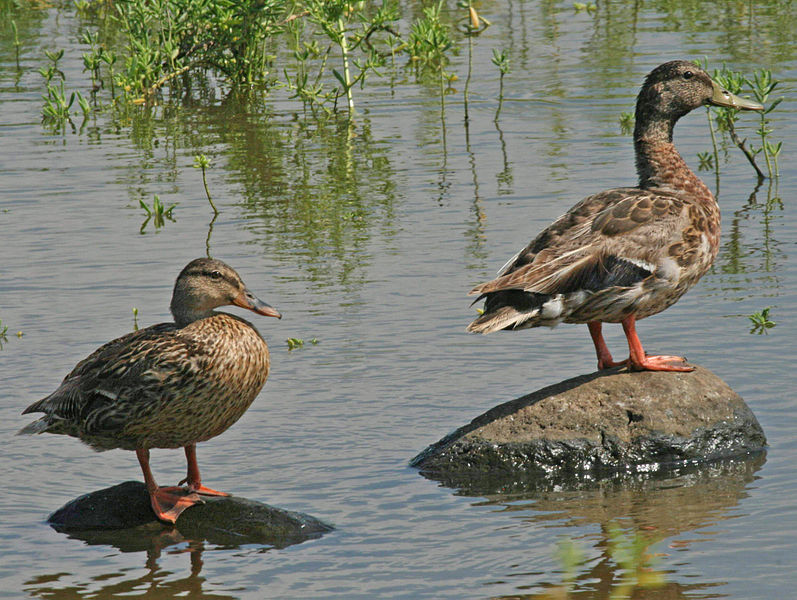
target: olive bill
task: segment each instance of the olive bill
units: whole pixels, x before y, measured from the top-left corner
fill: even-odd
[[[707,103],[717,106],[732,108],[739,110],[751,110],[760,111],[764,110],[764,106],[758,102],[742,98],[731,93],[712,80],[713,90],[713,94],[711,98]]]

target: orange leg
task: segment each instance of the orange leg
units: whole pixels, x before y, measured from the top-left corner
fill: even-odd
[[[636,318],[633,314],[622,320],[622,325],[628,342],[630,354],[628,361],[629,367],[634,370],[669,371],[686,372],[693,371],[695,368],[687,364],[685,358],[677,356],[648,356],[644,351],[636,332],[635,325]]]
[[[212,496],[227,496],[230,494],[207,488],[201,484],[201,479],[196,456],[196,446],[194,444],[184,447],[187,462],[187,474],[186,478],[180,481],[178,485],[181,485],[187,482],[189,491],[195,493]]]
[[[155,481],[149,465],[149,458],[150,454],[148,449],[137,449],[136,454],[142,469],[146,486],[150,496],[151,506],[158,519],[173,524],[184,510],[196,504],[203,502],[194,491],[178,487],[159,487]]]
[[[627,364],[628,360],[617,362],[614,361],[602,335],[602,323],[598,321],[587,322],[589,331],[595,347],[598,360],[598,369],[602,370]]]

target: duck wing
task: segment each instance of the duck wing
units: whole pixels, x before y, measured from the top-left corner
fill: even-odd
[[[675,196],[636,188],[620,188],[591,196],[583,200],[542,232],[502,268],[498,278],[474,287],[469,294],[482,296],[505,290],[518,290],[548,295],[569,293],[581,290],[594,291],[606,287],[631,285],[653,273],[657,268],[662,250],[681,237],[681,232],[686,224],[684,202]]]
[[[173,378],[172,384],[179,389],[180,379],[193,377],[198,369],[195,361],[186,360],[192,351],[190,342],[179,335],[179,329],[174,323],[162,323],[131,333],[106,343],[76,365],[53,393],[27,407],[22,413],[45,412],[46,416],[23,429],[20,433],[37,433],[45,431],[73,434],[77,432],[90,434],[115,431],[123,427],[131,415],[137,412],[139,405],[149,400],[163,396],[163,384],[166,377]]]
[[[653,276],[676,280],[680,273],[676,262],[666,260],[690,223],[686,202],[676,196],[665,193],[637,188],[619,188],[594,195],[583,200],[542,232],[502,268],[497,278],[473,288],[469,294],[485,299],[484,312],[468,326],[468,331],[486,333],[498,330],[556,324],[575,312],[585,302],[599,292],[606,294],[615,289],[631,287]]]

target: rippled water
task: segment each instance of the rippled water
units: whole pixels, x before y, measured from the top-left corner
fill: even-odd
[[[668,2],[603,2],[595,15],[558,3],[505,1],[479,7],[493,25],[475,41],[470,128],[463,128],[462,93],[467,62],[466,41],[451,67],[461,78],[447,99],[444,142],[436,92],[399,69],[395,86],[375,79],[359,97],[361,114],[351,136],[344,122],[307,120],[295,102],[277,94],[263,104],[245,106],[215,96],[123,120],[105,112],[94,117],[82,133],[54,134],[40,124],[43,48],[67,48],[63,66],[68,82],[85,81],[77,39],[80,26],[70,7],[11,9],[20,27],[22,72],[17,73],[8,23],[0,31],[0,319],[9,329],[0,354],[0,474],[0,597],[381,598],[535,598],[564,577],[556,541],[571,538],[587,555],[578,570],[574,598],[603,598],[619,575],[605,548],[612,523],[651,536],[666,587],[643,592],[646,598],[787,598],[795,587],[797,444],[791,365],[795,350],[795,236],[793,139],[797,139],[797,116],[788,100],[772,114],[776,138],[785,140],[779,182],[759,186],[739,151],[729,148],[718,187],[724,222],[721,253],[712,271],[674,307],[640,324],[640,335],[649,351],[682,353],[720,375],[748,401],[769,438],[766,457],[576,492],[472,496],[429,482],[406,465],[415,453],[493,405],[596,367],[592,346],[583,325],[478,337],[463,332],[474,313],[465,292],[488,277],[538,230],[588,193],[635,182],[630,138],[620,132],[619,113],[630,110],[643,76],[664,59],[702,57],[744,72],[770,67],[789,99],[796,80],[794,7],[788,2],[718,3]],[[121,542],[91,545],[55,532],[44,523],[48,514],[75,496],[141,475],[131,452],[94,453],[70,437],[13,437],[28,420],[19,411],[55,388],[62,376],[98,345],[133,328],[133,306],[142,326],[166,320],[173,278],[188,260],[205,254],[208,242],[213,255],[235,266],[253,291],[283,312],[284,318],[256,323],[272,347],[272,376],[250,411],[230,431],[198,447],[207,485],[320,518],[337,528],[323,538],[279,550],[248,546],[232,549],[170,540],[155,534],[148,552],[125,552]],[[697,110],[676,128],[676,142],[691,166],[710,145],[705,113]],[[492,48],[505,47],[513,60],[499,126],[493,123],[499,77],[489,59]],[[159,482],[177,481],[184,474],[182,452],[155,450],[152,464]],[[155,195],[177,208],[162,229],[146,224],[138,201]],[[193,155],[202,152],[212,159],[208,182],[222,213],[213,224]],[[776,325],[766,336],[750,335],[747,315],[769,306]],[[622,355],[625,343],[617,327],[608,327],[607,342]],[[289,353],[285,340],[291,336],[320,342]],[[742,115],[743,135],[753,138],[757,117]]]

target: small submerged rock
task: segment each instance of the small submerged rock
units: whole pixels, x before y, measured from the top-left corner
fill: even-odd
[[[175,525],[174,543],[185,540],[204,541],[219,545],[232,546],[247,544],[261,544],[276,547],[283,547],[320,537],[334,528],[313,517],[236,496],[204,496],[205,503],[193,506],[179,516]],[[141,546],[146,546],[148,538],[173,528],[158,521],[152,511],[145,485],[140,482],[130,481],[81,496],[71,501],[50,515],[47,522],[56,530],[84,540],[90,543],[133,544],[128,550],[135,550],[139,544],[133,541],[140,539]],[[118,540],[114,532],[124,532]]]
[[[516,479],[518,475],[541,482],[573,481],[574,477],[591,479],[616,474],[655,470],[664,466],[703,462],[760,452],[765,448],[766,438],[755,416],[740,396],[718,377],[706,369],[699,367],[692,373],[633,372],[617,369],[602,371],[570,379],[497,406],[430,446],[410,462],[425,475],[455,487],[480,478]]]

